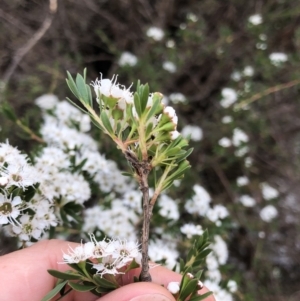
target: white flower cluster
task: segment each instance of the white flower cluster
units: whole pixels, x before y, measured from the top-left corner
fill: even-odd
[[[191,214],[196,214],[199,216],[207,217],[210,221],[215,223],[218,226],[220,226],[222,222],[221,220],[229,216],[229,212],[228,212],[227,208],[222,205],[218,204],[213,206],[213,207],[210,206],[211,200],[211,198],[207,191],[201,186],[199,185],[194,185],[193,189],[195,193],[192,198],[187,201],[184,206],[187,212]]]
[[[238,98],[237,94],[235,90],[231,88],[223,88],[221,92],[222,98],[220,102],[220,104],[223,108],[227,108],[229,107],[236,102]]]
[[[101,78],[92,83],[97,97],[97,101],[100,102],[100,99],[105,98],[108,100],[108,106],[121,112],[122,117],[115,119],[109,116],[109,121],[114,132],[118,128],[118,124],[124,131],[128,126],[127,120],[131,119],[127,116],[127,106],[131,104],[132,116],[137,120],[141,119],[135,106],[133,93],[130,90],[130,86],[128,89],[124,86],[117,83],[117,77],[113,77],[112,79],[103,79]],[[153,127],[151,132],[158,142],[161,136],[173,140],[175,140],[180,134],[177,129],[178,118],[174,109],[170,106],[165,107],[163,103],[161,103],[163,109],[161,114],[152,117],[147,120],[146,127],[151,126]],[[150,93],[147,101],[146,108],[152,108],[154,94]],[[164,133],[159,134],[161,127],[165,129]],[[166,132],[166,135],[162,135]]]
[[[185,125],[181,131],[182,136],[188,138],[189,138],[194,141],[198,141],[202,140],[203,136],[203,132],[201,128],[199,126],[193,125]]]
[[[101,275],[101,277],[106,274],[115,275],[119,274],[123,274],[122,269],[135,260],[136,263],[140,264],[141,260],[141,255],[138,244],[134,242],[130,241],[114,239],[106,239],[101,241],[97,241],[93,235],[91,235],[91,241],[80,245],[74,248],[74,249],[70,247],[68,252],[63,255],[64,262],[71,264],[82,262],[88,259],[92,260],[92,268],[97,270],[96,273]]]
[[[125,52],[122,53],[119,59],[118,64],[121,66],[127,66],[125,65],[132,67],[136,65],[138,63],[138,59],[135,55],[130,52],[125,51]]]
[[[281,66],[282,64],[288,60],[288,56],[284,53],[278,52],[274,52],[269,55],[269,58],[272,64],[277,67]]]
[[[238,157],[242,157],[246,155],[249,151],[249,146],[245,145],[248,141],[249,143],[249,138],[247,134],[242,130],[239,128],[235,128],[233,131],[232,138],[225,137],[221,138],[218,142],[219,145],[225,148],[232,146],[232,145],[236,147],[235,155]]]
[[[232,295],[226,290],[219,285],[219,284],[222,279],[221,273],[219,269],[221,265],[226,264],[228,257],[228,249],[226,244],[222,237],[218,235],[214,235],[214,242],[210,246],[212,252],[207,256],[206,260],[207,270],[205,275],[208,279],[205,280],[204,283],[214,294],[216,301],[229,301],[233,300]],[[232,293],[237,290],[237,286],[235,281],[231,280],[228,283],[228,290]]]
[[[41,174],[35,167],[30,164],[28,158],[18,150],[7,143],[0,143],[0,218],[0,225],[5,226],[6,233],[11,236],[18,236],[19,240],[24,242],[29,241],[32,237],[35,239],[40,239],[46,230],[53,226],[57,226],[57,220],[54,213],[54,208],[52,202],[47,199],[38,192],[40,191],[35,191],[34,195],[31,199],[26,201],[26,192],[29,188],[35,190],[34,185],[40,183],[41,179]],[[19,187],[21,192],[15,193]]]

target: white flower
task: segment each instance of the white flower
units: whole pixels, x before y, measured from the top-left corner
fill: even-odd
[[[270,200],[278,197],[279,195],[279,194],[278,190],[277,190],[269,185],[268,183],[263,183],[259,186],[261,187],[263,196],[265,200]]]
[[[231,146],[231,144],[232,144],[230,139],[226,137],[222,137],[224,138],[221,138],[218,142],[219,145],[226,148]]]
[[[92,257],[94,253],[94,244],[92,243],[88,243],[84,244],[80,243],[82,244],[78,246],[73,249],[73,248],[69,246],[69,248],[68,253],[64,253],[63,255],[63,259],[65,263],[69,263],[70,264],[74,263],[78,263],[86,260],[87,259]]]
[[[278,210],[272,205],[266,205],[260,212],[260,216],[263,221],[268,222],[269,222],[276,217],[277,217],[278,213]]]
[[[204,231],[203,230],[201,225],[197,225],[190,223],[186,224],[184,224],[180,229],[181,233],[185,234],[189,239],[194,235],[202,235]]]
[[[113,257],[117,259],[117,258],[121,260],[122,264],[125,265],[131,262],[132,262],[134,258],[136,262],[140,264],[141,255],[138,243],[132,241],[128,241],[124,240],[125,241],[120,240],[116,240],[112,242],[115,249],[113,254],[112,255]]]
[[[229,280],[227,284],[228,289],[231,293],[235,293],[236,292],[238,287],[237,288],[237,284],[236,281],[232,280]]]
[[[138,61],[137,57],[133,54],[129,52],[126,51],[122,53],[119,59],[118,63],[120,66],[124,66],[126,65],[131,66],[131,67],[136,65]]]
[[[165,70],[171,73],[175,73],[177,69],[176,65],[173,62],[169,61],[165,61],[162,66],[164,70]]]
[[[223,124],[227,124],[232,122],[233,120],[233,118],[232,117],[227,115],[228,116],[224,116],[221,121],[222,121]]]
[[[170,282],[167,287],[168,291],[172,293],[173,294],[177,294],[179,292],[180,288],[180,283],[178,282]]]
[[[249,147],[247,146],[243,146],[245,147],[240,148],[235,151],[235,155],[238,157],[242,157],[246,155],[249,151]]]
[[[210,202],[211,202],[211,198],[207,191],[201,186],[199,185],[194,185],[193,189],[194,189],[195,194],[191,199],[186,202],[184,206],[187,212],[191,214],[197,214],[201,216],[205,216],[206,212],[208,211]]]
[[[169,131],[170,137],[170,139],[173,140],[177,139],[180,135],[181,134],[177,131],[171,131],[170,133]]]
[[[155,41],[159,41],[163,39],[164,35],[164,31],[160,28],[156,27],[152,26],[154,27],[151,27],[147,30],[146,35],[151,38],[155,40]]]
[[[246,157],[244,162],[246,167],[248,168],[252,166],[253,164],[253,159],[250,157]]]
[[[186,98],[182,93],[176,92],[178,93],[173,93],[169,95],[169,100],[175,104],[182,103],[186,102]]]
[[[249,22],[254,25],[258,25],[262,23],[263,21],[262,16],[259,14],[253,14],[255,15],[251,15],[248,19]]]
[[[160,207],[159,212],[160,215],[168,219],[175,220],[176,222],[179,218],[179,210],[176,202],[165,194],[162,194],[159,199],[158,206]]]
[[[46,110],[53,109],[59,101],[58,97],[54,95],[50,94],[45,94],[35,99],[36,106],[37,104],[41,109]]]
[[[237,186],[241,187],[249,184],[249,179],[245,176],[240,176],[242,177],[238,177],[236,181],[237,182]]]
[[[251,66],[246,66],[243,71],[243,75],[245,76],[252,77],[254,74],[254,68]]]
[[[102,93],[105,97],[109,97],[117,99],[125,99],[126,103],[131,103],[133,102],[132,97],[132,93],[128,90],[130,89],[125,89],[125,87],[118,84],[117,81],[117,76],[113,76],[111,80],[109,79],[102,79],[102,77],[99,79],[95,79],[97,80],[91,84],[94,88],[97,98],[101,98]]]
[[[231,106],[231,105],[237,101],[237,94],[235,90],[231,88],[223,88],[221,92],[223,98],[221,99],[220,103],[223,108],[227,108]]]
[[[288,56],[284,53],[276,52],[275,53],[271,53],[269,56],[269,58],[272,64],[276,66],[280,66],[280,65],[288,60]]]
[[[213,252],[217,258],[219,263],[219,264],[224,265],[227,261],[229,252],[228,251],[227,245],[226,243],[220,235],[215,235],[214,238],[214,243],[210,246]]]
[[[241,80],[242,76],[240,72],[238,71],[234,71],[231,75],[231,79],[237,82]]]
[[[232,141],[233,145],[237,147],[241,145],[243,143],[245,143],[249,141],[249,137],[248,136],[245,132],[238,128],[235,128],[233,132],[233,136]]]
[[[20,214],[21,207],[22,201],[20,197],[18,196],[8,198],[5,194],[0,194],[0,224],[4,225],[8,223],[13,224],[11,225],[18,224],[19,224],[17,220],[16,219]]]
[[[201,128],[199,126],[191,125],[187,125],[182,129],[181,133],[183,137],[189,138],[194,141],[198,141],[202,140],[203,136],[203,132]]]
[[[243,204],[246,207],[253,207],[256,203],[255,199],[251,197],[248,195],[243,195],[239,198],[239,202]]]

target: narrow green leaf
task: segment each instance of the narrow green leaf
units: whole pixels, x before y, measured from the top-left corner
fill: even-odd
[[[76,96],[76,98],[80,99],[79,92],[78,94],[77,88],[72,76],[71,75],[67,70],[67,73],[68,79],[66,79],[67,84],[72,93]]]
[[[97,283],[96,284],[102,287],[103,288],[109,289],[113,289],[117,288],[117,285],[114,283],[113,283],[102,277],[98,274],[96,274],[93,276],[93,280]]]
[[[200,301],[204,300],[209,296],[213,294],[213,292],[209,291],[211,292],[208,292],[204,294],[192,297],[189,301]]]
[[[114,135],[113,129],[111,125],[110,121],[105,111],[106,110],[102,110],[101,115],[100,113],[100,118],[106,130],[110,135]]]
[[[155,98],[155,100],[153,96],[153,103],[150,110],[148,111],[146,120],[148,121],[148,120],[156,114],[159,113],[157,112],[160,107],[162,111],[162,109],[161,100],[159,98]]]
[[[41,301],[48,301],[50,300],[58,294],[67,283],[68,281],[66,280],[56,285],[54,289],[53,289],[44,297],[43,298]]]
[[[50,269],[48,270],[47,270],[49,274],[57,278],[67,280],[78,280],[82,278],[82,276],[74,273],[74,271],[70,271],[62,272],[55,270]]]
[[[66,99],[71,103],[78,109],[85,114],[89,113],[88,112],[84,110],[84,109],[79,106],[69,98],[67,97]]]
[[[134,105],[137,113],[139,117],[141,117],[143,112],[141,106],[140,98],[138,94],[135,91],[134,98]]]
[[[139,96],[140,96],[141,110],[143,112],[145,111],[147,104],[149,96],[149,85],[147,84],[143,85],[141,85]]]
[[[76,77],[76,83],[78,94],[79,94],[81,98],[84,102],[85,103],[89,104],[88,93],[88,92],[86,88],[86,84],[83,77],[78,73]]]
[[[197,287],[198,280],[196,279],[189,279],[189,280],[186,285],[183,286],[179,296],[180,299],[184,300],[190,295],[194,292],[196,291]]]
[[[70,282],[69,280],[68,284],[70,287],[77,291],[81,292],[85,292],[90,291],[96,288],[96,286],[91,283],[91,285],[79,284],[80,283]]]

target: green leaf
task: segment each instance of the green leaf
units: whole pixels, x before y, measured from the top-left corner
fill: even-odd
[[[78,280],[82,278],[82,276],[74,273],[74,271],[70,271],[62,272],[55,270],[50,269],[48,270],[47,270],[49,274],[57,278],[67,280]]]
[[[86,86],[86,84],[83,77],[78,73],[76,77],[76,84],[78,93],[82,101],[83,99],[84,103],[89,104],[88,92]]]
[[[15,113],[13,108],[6,102],[4,103],[3,104],[1,110],[4,115],[10,120],[14,122],[16,122],[18,118],[17,117]]]
[[[50,300],[58,294],[63,288],[67,283],[68,281],[66,280],[56,285],[54,289],[53,289],[44,297],[43,298],[41,301],[48,301]]]
[[[93,277],[93,279],[97,285],[101,286],[102,288],[109,289],[113,289],[117,288],[117,285],[114,283],[113,283],[102,277],[98,274],[95,274]]]
[[[149,85],[147,84],[143,85],[140,86],[140,91],[139,96],[140,94],[141,111],[144,112],[146,108],[149,96]]]
[[[134,97],[134,105],[137,113],[140,118],[142,115],[142,111],[143,113],[141,106],[140,98],[138,94],[138,93],[135,92]]]
[[[189,279],[189,281],[184,285],[183,286],[180,292],[179,299],[184,300],[190,295],[196,291],[197,289],[198,280],[196,279]]]
[[[148,111],[146,121],[147,121],[156,114],[160,113],[162,110],[163,106],[161,104],[161,98],[160,98],[153,96],[153,103],[151,109]]]
[[[80,99],[80,97],[75,83],[72,76],[71,75],[67,70],[67,73],[68,79],[66,79],[67,84],[72,93],[76,96],[77,99]]]
[[[189,301],[200,301],[204,300],[209,296],[213,294],[213,292],[209,291],[211,292],[208,292],[204,294],[197,296],[192,297]]]
[[[91,283],[91,285],[81,284],[73,282],[68,282],[68,285],[75,290],[81,292],[85,292],[90,291],[96,288],[96,286]]]
[[[66,99],[71,103],[78,109],[85,114],[89,113],[88,112],[84,110],[84,109],[79,106],[69,98],[67,97]]]
[[[103,125],[108,133],[113,136],[114,134],[113,129],[110,122],[108,117],[105,111],[106,110],[102,110],[101,115],[100,113],[100,118],[103,124]]]

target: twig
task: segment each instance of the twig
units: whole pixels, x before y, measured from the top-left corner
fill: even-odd
[[[298,84],[300,84],[300,80],[298,79],[287,83],[278,85],[273,87],[271,87],[263,91],[258,93],[236,105],[234,107],[235,110],[239,110],[245,107],[251,103],[263,97],[268,95],[279,91],[284,89],[289,88]]]
[[[15,70],[23,58],[34,46],[44,35],[51,25],[55,14],[57,10],[57,0],[49,0],[49,13],[47,17],[45,19],[42,25],[32,37],[28,41],[28,42],[16,51],[11,63],[7,70],[5,72],[2,80],[3,82],[3,88],[5,88]]]
[[[142,264],[140,276],[140,280],[146,282],[152,282],[151,276],[149,272],[148,253],[149,236],[150,228],[150,223],[152,211],[152,206],[149,201],[149,195],[148,176],[151,170],[151,164],[147,160],[139,161],[135,154],[129,150],[124,153],[126,158],[131,164],[137,175],[139,183],[140,190],[142,191],[143,197],[143,224],[141,240],[142,248],[142,260],[141,264]]]

